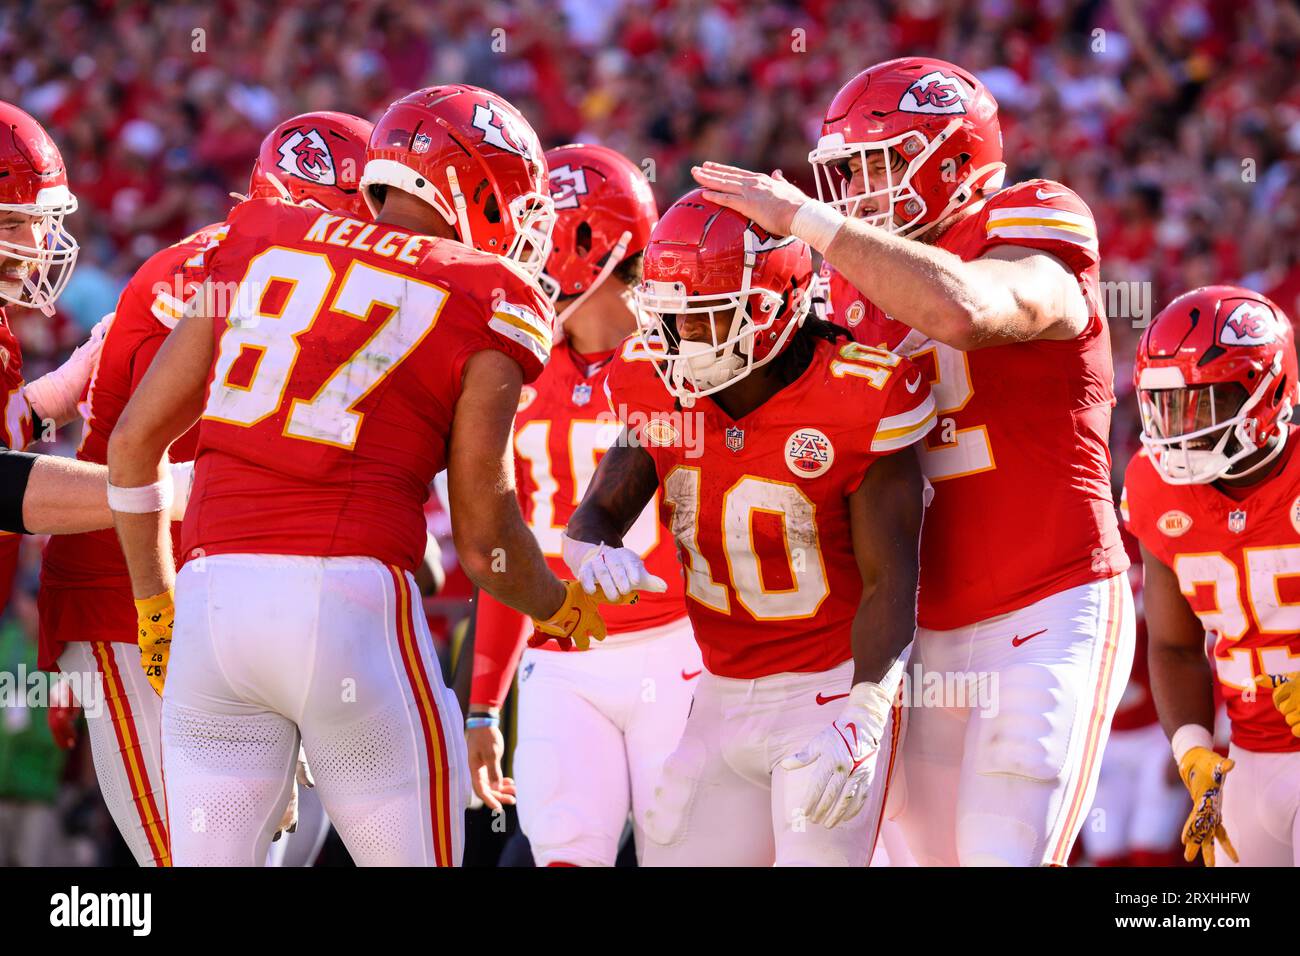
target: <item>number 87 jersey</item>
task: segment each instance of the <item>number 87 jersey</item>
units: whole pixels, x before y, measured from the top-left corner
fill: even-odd
[[[676,408],[648,359],[617,358],[608,378],[609,399],[616,413],[653,459],[663,495],[662,519],[676,540],[685,574],[688,612],[709,673],[740,680],[790,672],[822,672],[851,657],[851,626],[861,598],[862,583],[852,546],[848,501],[875,459],[916,443],[935,423],[934,403],[922,372],[907,360],[885,350],[821,340],[803,374],[749,414],[733,421],[707,397],[688,410]]]
[[[502,351],[520,363],[526,382],[538,377],[549,354],[553,310],[538,286],[502,258],[453,242],[277,200],[253,200],[238,205],[228,220],[229,232],[207,259],[216,348],[199,430],[194,486],[181,540],[185,555],[232,553],[369,556],[413,571],[425,549],[424,503],[429,482],[443,468],[465,362],[484,348]]]

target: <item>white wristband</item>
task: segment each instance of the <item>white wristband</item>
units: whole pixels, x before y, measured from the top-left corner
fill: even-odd
[[[1201,747],[1213,750],[1213,739],[1210,731],[1202,725],[1190,723],[1182,726],[1174,733],[1171,739],[1171,746],[1176,762],[1180,765],[1185,754],[1190,750],[1196,747]]]
[[[791,223],[791,234],[802,240],[820,253],[825,252],[846,220],[845,216],[827,204],[809,198],[796,212]]]
[[[150,485],[131,487],[121,487],[108,483],[107,488],[107,498],[111,511],[135,514],[147,514],[163,511],[169,511],[173,498],[173,486],[170,470],[163,479]]]

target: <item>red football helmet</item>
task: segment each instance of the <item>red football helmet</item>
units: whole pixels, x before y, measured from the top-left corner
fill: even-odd
[[[1274,303],[1256,292],[1234,286],[1210,286],[1191,291],[1176,298],[1153,319],[1140,340],[1134,374],[1143,427],[1141,441],[1164,480],[1171,484],[1200,484],[1247,475],[1269,462],[1283,449],[1297,396],[1297,361],[1292,327],[1287,317]],[[1270,444],[1273,452],[1242,471],[1233,470],[1237,463]]]
[[[0,300],[39,309],[48,316],[70,277],[78,255],[79,245],[64,226],[64,218],[77,210],[77,201],[69,188],[64,163],[56,145],[37,121],[12,104],[0,103],[0,213],[17,213],[31,220],[6,225],[0,239]]]
[[[278,198],[331,210],[342,210],[355,217],[370,219],[371,215],[358,186],[365,162],[367,145],[374,126],[369,121],[349,114],[327,111],[299,114],[279,124],[263,141],[250,180],[248,198]]]
[[[723,389],[779,355],[809,312],[813,282],[811,255],[807,246],[797,238],[773,236],[739,213],[704,199],[698,188],[676,201],[654,228],[645,254],[644,281],[635,291],[641,338],[652,355],[661,360],[655,364],[669,391],[689,407],[697,398]],[[678,325],[689,316],[700,316],[708,329],[705,339],[682,338]],[[716,318],[722,318],[727,332],[719,337]]]
[[[360,186],[373,212],[378,212],[384,186],[412,194],[435,208],[467,246],[511,258],[536,277],[548,259],[554,210],[547,183],[546,163],[535,132],[521,114],[502,97],[474,86],[459,84],[430,87],[410,94],[389,106],[373,131]]]
[[[924,57],[905,57],[884,62],[860,73],[838,92],[827,111],[818,145],[808,156],[814,168],[819,198],[850,216],[858,216],[890,232],[915,238],[971,201],[982,187],[999,188],[1005,173],[996,101],[975,76],[945,61]],[[871,178],[883,175],[886,183],[867,185],[866,171],[873,153],[884,162]],[[850,162],[856,157],[861,164],[855,187]]]
[[[554,300],[562,296],[582,296],[597,287],[621,262],[645,248],[659,215],[648,180],[636,165],[616,151],[600,145],[570,144],[546,152],[551,194],[557,218],[552,233],[553,248],[539,281]]]

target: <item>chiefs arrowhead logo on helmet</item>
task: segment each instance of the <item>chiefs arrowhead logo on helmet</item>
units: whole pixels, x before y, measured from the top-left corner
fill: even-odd
[[[333,157],[319,132],[313,128],[306,131],[296,131],[277,148],[280,156],[276,166],[288,175],[329,186],[337,184]]]
[[[1220,334],[1220,342],[1225,345],[1256,346],[1273,342],[1277,336],[1277,329],[1272,312],[1260,302],[1246,301],[1237,306],[1224,321]]]
[[[938,114],[964,114],[970,93],[957,78],[936,70],[919,78],[905,91],[897,108],[904,112]]]
[[[476,103],[472,123],[473,127],[483,132],[485,142],[528,159],[533,159],[540,150],[539,145],[529,136],[519,129],[512,119],[497,109],[495,103]]]
[[[767,251],[781,247],[792,241],[796,237],[790,236],[778,236],[769,232],[755,223],[751,222],[748,227],[748,231],[755,237],[754,252]]]
[[[578,197],[589,193],[586,178],[586,170],[582,168],[574,168],[568,164],[550,169],[549,176],[551,194],[556,210],[578,208]]]

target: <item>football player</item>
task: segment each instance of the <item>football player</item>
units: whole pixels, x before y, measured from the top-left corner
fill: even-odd
[[[653,233],[636,299],[642,313],[644,349],[619,355],[607,380],[612,404],[627,429],[603,460],[566,533],[575,543],[565,556],[579,569],[614,548],[609,574],[619,594],[645,574],[625,537],[656,492],[662,492],[661,513],[682,555],[689,615],[703,653],[703,666],[681,741],[668,760],[644,819],[646,865],[866,865],[871,856],[897,739],[896,698],[905,650],[914,633],[923,481],[912,446],[934,425],[934,403],[921,371],[893,353],[852,343],[842,329],[806,316],[813,279],[809,249],[801,240],[774,236],[743,216],[706,200],[696,189],[671,206]]]
[[[300,738],[327,813],[358,864],[453,865],[459,861],[468,778],[459,708],[444,685],[411,573],[425,553],[424,503],[432,476],[447,466],[457,555],[476,584],[535,618],[540,631],[586,644],[605,635],[594,598],[554,577],[519,514],[511,473],[509,437],[521,385],[536,378],[550,353],[553,312],[532,277],[545,263],[553,214],[542,152],[526,120],[504,99],[473,86],[423,88],[390,105],[372,133],[360,186],[375,222],[271,199],[253,199],[234,208],[223,240],[205,254],[204,295],[170,335],[121,416],[109,442],[110,496],[143,631],[154,639],[158,676],[166,680],[161,715],[172,855],[175,864],[259,865],[292,789]],[[170,491],[160,464],[168,445],[200,420],[193,490],[182,533],[183,568],[176,576],[162,512]]]
[[[52,537],[44,549],[38,605],[40,614],[40,667],[50,670],[98,676],[110,706],[87,709],[87,722],[100,790],[119,831],[140,865],[168,864],[166,809],[162,795],[160,723],[161,704],[140,663],[130,581],[111,518],[104,530],[79,535]],[[144,261],[119,297],[84,404],[86,423],[77,457],[84,461],[106,464],[108,440],[126,403],[203,280],[203,257],[226,234],[224,221],[206,227]],[[338,112],[300,114],[282,123],[263,140],[250,180],[250,198],[281,198],[319,210],[339,209],[354,217],[369,218],[358,186],[372,125],[363,119]],[[171,444],[167,454],[174,463],[192,461],[198,432],[192,429]],[[179,558],[179,522],[171,526],[173,553]]]
[[[1143,451],[1129,463],[1122,512],[1142,546],[1151,679],[1157,710],[1194,806],[1181,835],[1188,861],[1200,853],[1206,865],[1300,866],[1300,739],[1273,701],[1274,689],[1296,686],[1281,679],[1300,669],[1300,591],[1300,458],[1293,420],[1298,394],[1294,336],[1288,317],[1272,302],[1249,289],[1213,285],[1180,295],[1155,317],[1140,339],[1134,373],[1142,421]],[[1226,703],[1232,738],[1226,759],[1214,751],[1215,681]],[[1208,661],[1205,650],[1206,633],[1215,641]]]
[[[533,385],[525,388],[515,418],[514,449],[521,508],[553,570],[564,574],[563,549],[577,547],[587,551],[578,576],[593,594],[601,577],[644,566],[668,588],[665,593],[647,593],[634,605],[605,612],[610,638],[585,654],[557,653],[555,642],[523,651],[513,782],[501,778],[500,762],[504,747],[498,719],[528,632],[526,618],[485,594],[478,601],[467,739],[472,781],[486,805],[495,809],[518,796],[520,822],[538,866],[613,866],[631,809],[638,847],[644,845],[639,829],[661,767],[680,736],[701,658],[687,619],[681,580],[670,534],[659,524],[657,493],[625,535],[622,549],[592,549],[564,538],[562,531],[587,488],[598,461],[620,432],[608,411],[604,391],[607,373],[620,346],[635,351],[637,322],[630,289],[639,281],[643,252],[659,215],[647,179],[631,161],[604,146],[574,144],[546,153],[557,219],[543,283],[557,295],[562,338],[554,344],[549,364]]]
[[[54,314],[54,304],[71,276],[79,248],[63,221],[77,209],[77,200],[69,188],[64,163],[56,145],[38,121],[11,104],[0,102],[0,302],[39,310],[48,316]],[[38,437],[48,437],[52,429],[77,417],[77,402],[98,358],[105,323],[99,323],[86,343],[62,366],[33,381],[24,383],[22,353],[4,310],[0,308],[0,416],[0,444],[19,451]],[[0,613],[7,603],[17,562],[20,539],[8,533],[0,536]]]
[[[1084,201],[1060,183],[1035,179],[997,191],[1005,175],[996,102],[975,76],[945,61],[910,56],[873,66],[845,84],[828,108],[819,145],[810,153],[823,203],[782,179],[709,163],[693,172],[709,199],[731,206],[777,234],[797,234],[823,254],[833,270],[830,308],[860,342],[891,347],[924,367],[933,385],[939,421],[920,448],[923,471],[936,490],[922,542],[919,627],[912,674],[963,675],[991,694],[993,706],[972,708],[965,694],[909,711],[898,800],[894,808],[920,865],[1064,865],[1089,806],[1110,723],[1132,664],[1135,619],[1109,480],[1108,431],[1114,400],[1108,326],[1099,297],[1099,261],[1095,224]]]

